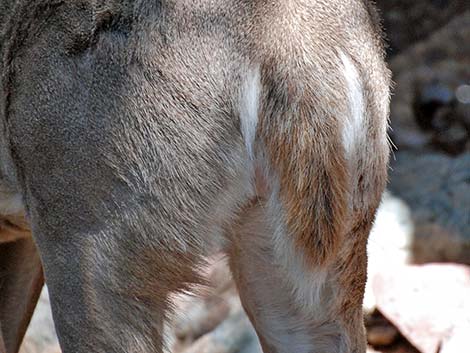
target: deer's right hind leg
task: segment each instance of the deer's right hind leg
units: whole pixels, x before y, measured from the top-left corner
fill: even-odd
[[[339,103],[336,113],[344,116],[340,119],[327,109],[322,110],[317,107],[330,107],[329,103],[306,89],[310,85],[283,80],[270,70],[261,72],[262,87],[271,87],[268,93],[261,92],[262,101],[257,132],[255,170],[257,199],[241,214],[229,252],[231,265],[243,304],[253,323],[266,353],[358,353],[366,351],[362,311],[362,304],[366,275],[366,242],[385,181],[387,153],[384,124],[385,116],[373,116],[378,122],[371,130],[377,137],[361,144],[362,135],[368,128],[358,115],[359,133],[353,137],[351,151],[341,145],[341,130],[350,113],[346,102]],[[296,86],[302,87],[295,99],[289,96]],[[282,100],[271,92],[284,96]],[[310,82],[312,88],[318,83]]]
[[[282,217],[273,218],[269,211],[269,205],[261,201],[245,210],[241,215],[239,223],[234,234],[232,246],[229,251],[230,263],[243,305],[258,334],[264,352],[269,353],[350,353],[366,352],[362,312],[362,298],[365,280],[367,227],[353,230],[340,251],[328,264],[311,266],[305,262],[305,252],[295,246],[279,221]]]

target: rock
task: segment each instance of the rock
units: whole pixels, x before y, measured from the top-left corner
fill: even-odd
[[[451,126],[450,126],[434,136],[433,143],[441,149],[446,152],[453,155],[457,155],[465,150],[469,140],[468,133],[463,124],[457,122]]]
[[[439,353],[460,353],[468,349],[469,337],[468,338],[469,332],[469,328],[468,321],[466,324],[464,323],[459,326],[455,327],[451,334],[446,337],[443,341]]]
[[[42,352],[40,353],[60,353],[62,352],[60,346],[58,344],[54,344],[52,345],[46,346]]]
[[[368,246],[368,262],[370,271],[377,272],[381,270],[381,268],[405,264],[409,262],[410,256],[411,237],[413,233],[413,225],[410,208],[405,202],[388,191],[386,191],[383,196],[379,209],[378,209],[375,221],[369,237]]]
[[[409,206],[403,201],[397,197],[393,196],[390,192],[386,192],[383,196],[381,204],[378,210],[375,222],[368,241],[368,279],[373,278],[378,273],[382,271],[406,264],[411,260],[411,249],[414,227]],[[371,313],[376,307],[376,301],[369,280],[368,280],[366,286],[364,302],[364,309],[367,314]]]
[[[411,211],[413,225],[412,246],[413,261],[418,263],[431,262],[454,262],[470,264],[470,152],[455,158],[433,153],[416,154],[405,152],[398,152],[392,166],[390,177],[391,182],[389,188],[391,193],[405,202]]]
[[[238,308],[238,296],[236,292],[230,292],[216,300],[213,299],[209,301],[204,297],[192,297],[190,301],[184,305],[178,306],[180,314],[174,324],[174,331],[177,338],[184,341],[192,341],[198,338],[214,329],[232,312]]]
[[[172,324],[175,336],[181,341],[188,343],[211,331],[216,327],[232,312],[238,308],[238,295],[227,263],[225,257],[221,254],[216,254],[207,260],[208,266],[202,270],[202,274],[206,280],[206,285],[195,289],[195,295],[179,295],[173,298],[174,304],[178,309],[174,316]]]
[[[432,143],[437,147],[450,154],[456,155],[464,151],[469,139],[469,133],[466,126],[465,107],[468,103],[461,103],[457,98],[457,91],[459,87],[458,82],[453,87],[443,82],[435,81],[437,82],[421,83],[422,87],[417,88],[414,104],[414,112],[417,122],[421,129],[433,132]]]
[[[448,87],[440,84],[435,83],[427,86],[422,92],[422,96],[421,100],[425,103],[431,103],[436,102],[439,104],[449,104],[452,100],[454,95],[452,90]]]
[[[470,301],[470,267],[462,265],[433,264],[418,266],[405,265],[386,272],[376,274],[372,280],[372,285],[380,312],[397,327],[402,334],[422,353],[433,353],[440,352],[439,348],[447,347],[448,352],[459,353],[466,351],[470,345]]]
[[[417,44],[392,59],[390,63],[396,85],[391,105],[391,137],[400,150],[423,150],[436,149],[451,154],[458,154],[470,149],[470,88],[467,88],[470,77],[470,47],[466,43],[465,38],[470,38],[470,10],[456,18],[443,28],[424,41]]]
[[[470,48],[466,45],[470,32],[470,11],[466,10],[459,13],[447,24],[437,31],[431,34],[429,37],[422,40],[390,60],[390,66],[394,74],[400,74],[411,69],[425,66],[432,67],[434,64],[451,59],[455,64],[462,63],[468,63],[469,59]],[[464,83],[468,85],[468,81]]]
[[[228,315],[230,308],[226,301],[221,301],[220,303],[212,305],[209,309],[205,306],[199,307],[195,310],[193,309],[183,322],[178,323],[175,328],[175,333],[178,338],[182,340],[192,339],[196,339],[217,327]]]
[[[240,305],[239,310],[231,314],[229,318],[226,320],[213,331],[203,336],[187,349],[182,352],[184,353],[234,353],[242,351],[249,353],[261,353],[261,350],[256,341],[257,339],[253,328],[247,318]]]
[[[40,353],[37,349],[36,344],[29,340],[25,340],[22,344],[20,348],[19,353]]]
[[[392,55],[396,54],[405,49],[416,41],[422,40],[435,30],[446,24],[450,19],[468,9],[465,2],[461,0],[417,0],[413,1],[405,0],[376,0],[377,4],[383,18],[383,23],[387,33],[388,41],[390,45],[389,52]]]

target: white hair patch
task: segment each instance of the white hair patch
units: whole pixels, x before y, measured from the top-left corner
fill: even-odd
[[[349,114],[344,123],[342,137],[345,150],[348,155],[354,153],[355,146],[363,139],[364,120],[365,112],[363,89],[359,73],[356,67],[350,58],[345,54],[341,52],[341,58],[344,68],[344,73],[347,89],[347,95],[349,106]]]
[[[242,86],[240,108],[240,119],[242,132],[245,142],[247,152],[250,159],[254,158],[253,146],[254,144],[258,122],[259,99],[261,88],[260,75],[260,71],[259,67],[248,70]]]

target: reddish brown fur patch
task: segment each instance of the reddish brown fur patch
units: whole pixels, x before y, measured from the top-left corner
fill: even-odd
[[[290,233],[294,235],[297,247],[305,254],[309,263],[313,265],[322,265],[335,254],[341,241],[348,209],[348,178],[343,149],[339,143],[340,139],[337,119],[325,110],[315,110],[320,102],[313,92],[303,89],[290,74],[282,75],[272,67],[266,66],[262,75],[264,89],[259,132],[266,147],[271,165],[280,178],[280,198],[286,213],[286,222]]]

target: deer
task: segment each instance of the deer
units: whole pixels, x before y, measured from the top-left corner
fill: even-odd
[[[204,283],[200,269],[205,266],[205,256],[219,250],[225,253],[243,305],[265,353],[365,353],[366,347],[362,307],[367,265],[366,243],[387,179],[389,148],[387,136],[391,76],[385,62],[380,19],[373,5],[365,0],[282,0],[260,1],[234,0],[2,0],[1,31],[0,159],[1,213],[6,235],[1,246],[0,262],[9,269],[2,274],[0,318],[3,346],[0,351],[10,353],[17,350],[44,279],[48,285],[54,321],[63,352],[162,352],[168,349],[162,329],[173,309],[172,295],[189,292]]]

